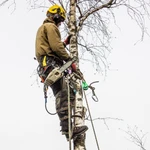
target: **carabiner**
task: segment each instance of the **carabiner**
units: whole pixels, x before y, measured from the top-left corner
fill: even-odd
[[[92,99],[96,102],[98,102],[99,101],[94,91],[95,90],[92,90],[93,96],[92,94]]]
[[[99,101],[97,96],[96,95],[94,90],[96,89],[92,86],[91,85],[100,81],[96,81],[92,82],[89,86],[89,87],[92,91],[92,95],[93,93],[92,98],[95,102],[98,102]]]

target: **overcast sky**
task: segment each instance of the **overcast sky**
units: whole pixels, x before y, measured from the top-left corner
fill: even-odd
[[[45,18],[45,13],[40,10],[28,11],[24,5],[18,5],[16,10],[12,15],[10,9],[3,7],[0,8],[0,45],[1,57],[0,61],[1,79],[0,87],[1,91],[0,98],[0,149],[5,150],[47,150],[51,149],[60,150],[60,149],[67,150],[69,146],[65,138],[59,131],[60,130],[58,117],[47,114],[44,108],[44,100],[42,88],[42,83],[36,82],[37,76],[35,73],[37,62],[33,60],[36,31]],[[138,135],[141,135],[141,129],[145,133],[149,133],[146,135],[145,146],[146,150],[150,150],[150,116],[149,118],[150,110],[150,66],[150,57],[149,44],[150,38],[146,35],[143,42],[135,44],[140,38],[140,29],[130,20],[125,18],[122,20],[123,13],[118,15],[118,24],[120,25],[120,29],[113,26],[110,27],[116,39],[112,41],[113,50],[108,59],[111,65],[106,77],[101,76],[95,72],[88,62],[81,65],[81,69],[84,73],[86,79],[88,83],[99,80],[99,82],[94,85],[96,89],[95,91],[99,99],[99,102],[94,102],[91,98],[92,95],[90,90],[86,91],[91,111],[93,118],[103,118],[108,117],[121,119],[124,121],[114,120],[112,119],[106,120],[106,124],[101,120],[94,120],[95,128],[100,146],[100,149],[107,150],[111,149],[114,150],[139,150],[141,149],[127,139],[130,138],[122,130],[128,131],[127,127],[129,126],[132,130],[136,125],[138,128]],[[89,127],[86,140],[87,150],[93,149],[93,150],[97,149],[93,134],[92,128],[90,122],[86,121],[86,123]],[[55,111],[54,98],[49,95],[49,109],[53,112]],[[147,27],[149,27],[150,23],[148,22]]]

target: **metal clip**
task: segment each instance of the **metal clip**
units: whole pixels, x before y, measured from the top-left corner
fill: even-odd
[[[89,86],[89,87],[92,91],[92,95],[93,93],[92,98],[95,102],[98,102],[99,101],[97,96],[96,95],[94,89],[95,91],[95,87],[91,86],[92,84],[97,83],[100,81],[96,81],[92,82]]]

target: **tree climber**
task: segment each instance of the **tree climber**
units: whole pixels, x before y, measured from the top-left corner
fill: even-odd
[[[35,52],[37,61],[38,61],[40,68],[39,72],[38,73],[41,78],[42,82],[44,82],[44,81],[47,76],[54,68],[62,66],[64,62],[66,62],[71,59],[71,58],[68,52],[66,51],[65,46],[69,44],[70,44],[70,36],[68,36],[64,42],[61,41],[61,37],[60,32],[58,28],[65,19],[66,18],[65,13],[65,11],[61,6],[57,5],[52,5],[48,10],[46,15],[47,17],[39,28],[37,32],[36,39],[36,45],[35,43],[36,50]],[[68,94],[67,85],[65,80],[65,76],[63,76],[63,77],[50,86],[52,87],[51,88],[55,97],[56,101],[56,110],[60,120],[61,131],[68,139]],[[84,125],[78,127],[74,127],[73,131],[72,138],[78,136],[85,133],[87,131],[88,127]],[[70,87],[70,101],[72,107],[74,104],[75,95],[74,91]],[[43,71],[45,76],[41,76],[41,71],[43,75]]]

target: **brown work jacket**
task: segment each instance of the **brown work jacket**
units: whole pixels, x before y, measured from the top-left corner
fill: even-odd
[[[53,56],[58,58],[62,60],[67,60],[69,59],[69,55],[65,49],[63,42],[61,41],[61,37],[60,32],[58,28],[55,24],[50,18],[46,18],[43,23],[39,28],[37,32],[36,38],[36,42],[35,46],[36,50],[35,54],[38,61],[39,63],[40,61],[40,57],[43,56],[47,55],[48,56]]]

